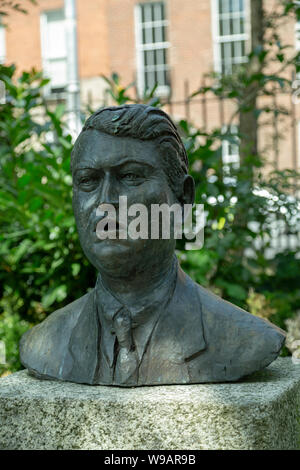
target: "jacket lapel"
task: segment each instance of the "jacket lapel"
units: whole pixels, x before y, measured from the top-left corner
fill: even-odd
[[[97,317],[97,311],[95,303],[95,288],[88,295],[87,300],[82,309],[69,341],[68,350],[68,359],[66,366],[69,364],[68,370],[65,370],[65,379],[80,383],[93,384],[98,362],[99,342],[100,326]]]
[[[139,382],[148,384],[155,383],[187,383],[190,381],[189,370],[189,362],[195,358],[206,348],[202,320],[201,304],[197,286],[179,267],[178,272],[176,286],[171,300],[165,311],[161,316],[153,332],[148,349],[141,365]]]

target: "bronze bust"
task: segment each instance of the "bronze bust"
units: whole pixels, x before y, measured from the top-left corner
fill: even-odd
[[[72,150],[73,196],[73,207],[80,240],[84,253],[99,272],[95,288],[84,296],[50,315],[47,319],[24,334],[20,345],[21,361],[31,374],[42,379],[54,379],[80,383],[125,386],[198,383],[235,381],[270,364],[278,356],[285,339],[284,332],[270,323],[254,316],[213,294],[194,282],[181,269],[174,253],[176,240],[172,236],[168,239],[98,239],[97,224],[104,214],[97,214],[98,204],[113,204],[118,212],[119,196],[127,196],[128,204],[139,203],[149,207],[153,204],[192,204],[194,199],[194,181],[188,173],[188,162],[186,152],[176,127],[166,113],[159,109],[144,105],[136,104],[100,109],[87,120]]]

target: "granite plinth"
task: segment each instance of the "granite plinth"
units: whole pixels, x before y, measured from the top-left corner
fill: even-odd
[[[170,449],[296,449],[300,447],[300,364],[294,364],[290,358],[279,358],[265,370],[256,373],[237,383],[159,386],[132,388],[81,385],[73,383],[39,380],[29,376],[26,370],[15,373],[0,380],[0,449],[142,449],[147,450]]]

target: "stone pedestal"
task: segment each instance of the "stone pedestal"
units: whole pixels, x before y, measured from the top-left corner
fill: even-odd
[[[294,364],[290,358],[280,358],[266,369],[238,383],[143,387],[130,389],[111,387],[82,385],[51,381],[43,381],[30,377],[25,370],[0,379],[0,449],[103,449],[107,450],[124,449],[164,450],[179,449],[300,449],[300,364]]]

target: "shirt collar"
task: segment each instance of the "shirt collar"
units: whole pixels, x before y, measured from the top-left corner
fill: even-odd
[[[133,338],[140,362],[154,328],[161,313],[165,308],[171,299],[175,288],[178,268],[178,261],[175,255],[171,274],[168,278],[162,285],[159,290],[159,294],[155,301],[142,306],[126,308],[129,310],[132,319],[133,329]],[[100,272],[96,284],[96,302],[99,320],[101,325],[101,334],[104,346],[104,353],[111,367],[113,361],[115,336],[113,334],[113,319],[117,312],[125,306],[110,292],[104,286],[102,282]]]

